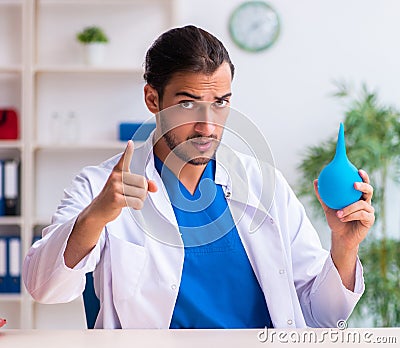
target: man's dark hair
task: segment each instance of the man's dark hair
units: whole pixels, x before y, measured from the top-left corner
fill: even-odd
[[[155,41],[146,53],[144,80],[155,89],[158,93],[160,100],[162,100],[164,89],[167,84],[174,74],[178,72],[188,72],[201,73],[211,75],[225,62],[229,64],[231,71],[232,79],[234,75],[234,66],[224,45],[216,37],[204,30],[192,25],[179,28],[174,28],[164,33],[158,38]]]

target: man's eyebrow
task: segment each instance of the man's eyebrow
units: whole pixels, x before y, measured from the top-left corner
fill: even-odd
[[[197,100],[201,100],[202,97],[200,96],[194,95],[188,92],[182,91],[183,92],[178,92],[174,95],[177,96],[184,96]],[[230,92],[220,97],[216,97],[213,99],[220,100],[221,100],[231,96],[233,94]]]
[[[216,100],[222,100],[233,95],[232,94],[231,92],[229,93],[228,93],[220,97],[215,97]]]
[[[197,96],[187,92],[181,91],[183,92],[178,92],[174,95],[177,96],[185,96],[196,100],[200,100],[202,98],[199,96]]]

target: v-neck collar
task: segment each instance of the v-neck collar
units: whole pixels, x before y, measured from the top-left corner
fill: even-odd
[[[169,168],[160,160],[156,154],[154,154],[154,164],[156,169],[163,181],[167,189],[170,196],[171,201],[175,201],[175,199],[179,199],[179,197],[183,197],[189,200],[195,200],[199,199],[201,195],[200,190],[200,184],[203,180],[208,179],[214,182],[215,178],[215,160],[211,159],[207,164],[200,178],[193,195],[189,191]]]

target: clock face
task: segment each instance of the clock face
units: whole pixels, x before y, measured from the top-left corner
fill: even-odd
[[[229,20],[229,31],[234,42],[241,48],[251,52],[255,52],[264,50],[271,46],[276,40],[279,34],[280,28],[280,23],[279,18],[275,10],[268,4],[262,1],[249,1],[242,4],[234,10]]]

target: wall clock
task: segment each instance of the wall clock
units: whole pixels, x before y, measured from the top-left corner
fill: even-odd
[[[280,21],[277,12],[267,3],[263,1],[247,1],[238,6],[233,12],[229,19],[229,31],[232,38],[236,45],[245,50],[251,52],[257,52],[262,51],[270,47],[278,38],[280,30]]]

